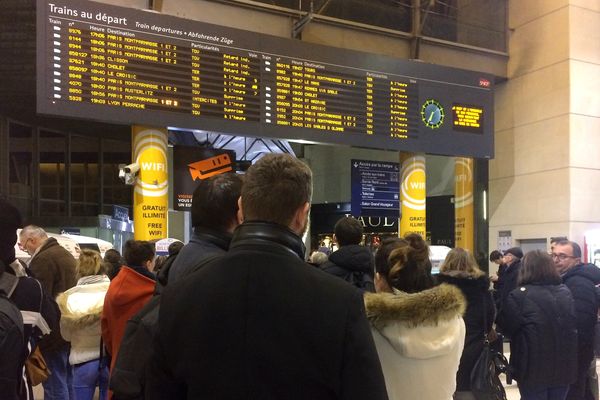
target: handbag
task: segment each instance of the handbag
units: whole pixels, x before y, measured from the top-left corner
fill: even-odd
[[[477,359],[470,374],[471,391],[477,400],[507,400],[506,393],[499,377],[499,373],[508,373],[508,364],[504,355],[494,350],[490,345],[488,332],[485,332],[482,352]],[[484,323],[484,330],[487,330],[487,320],[485,311],[486,309],[485,304],[487,296],[484,296],[484,313],[483,317]]]
[[[38,346],[35,349],[29,356],[25,362],[25,366],[27,374],[32,386],[36,386],[46,381],[51,373]]]

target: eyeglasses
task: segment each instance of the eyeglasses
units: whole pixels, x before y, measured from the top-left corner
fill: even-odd
[[[570,256],[562,253],[558,254],[552,253],[550,255],[553,259],[557,259],[560,261],[564,261],[569,258],[578,258],[574,256]]]
[[[26,243],[20,244],[22,243],[18,243],[19,248],[22,250],[26,250],[26,245],[27,247],[28,242],[32,240],[33,239],[29,238],[24,242]]]

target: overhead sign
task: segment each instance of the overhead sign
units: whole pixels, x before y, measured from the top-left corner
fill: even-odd
[[[399,164],[390,162],[369,161],[363,160],[351,160],[351,207],[352,215],[357,216],[371,216],[399,218],[400,213],[399,174]]]
[[[186,146],[173,146],[173,178],[174,183],[173,194],[173,209],[183,211],[190,211],[192,206],[192,195],[201,179],[202,180],[221,173],[230,172],[233,170],[232,164],[236,156],[234,151],[228,150]]]
[[[246,136],[309,140],[317,142],[462,156],[489,157],[493,156],[493,79],[491,75],[314,44],[204,23],[136,9],[80,0],[37,0],[37,109],[39,113],[120,123],[200,129]]]

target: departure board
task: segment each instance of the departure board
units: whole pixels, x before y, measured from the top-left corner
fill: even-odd
[[[37,0],[37,110],[42,114],[128,124],[141,124],[213,131],[237,135],[298,140],[394,150],[418,151],[436,154],[481,157],[493,157],[493,79],[490,75],[366,53],[335,48],[178,18],[157,13],[87,1],[59,1]]]

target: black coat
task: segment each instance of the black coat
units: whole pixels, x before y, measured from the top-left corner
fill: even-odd
[[[521,260],[517,260],[509,266],[507,265],[499,276],[497,284],[496,301],[496,308],[499,315],[509,295],[517,286],[517,280],[521,264]],[[497,331],[504,333],[501,322],[497,321]]]
[[[517,288],[510,293],[497,319],[502,322],[503,332],[511,338],[511,355],[510,364],[520,388],[538,388],[567,385],[575,381],[577,359],[576,355],[577,341],[577,331],[573,298],[568,288],[564,285],[542,285],[528,284]]]
[[[330,255],[328,261],[324,263],[321,267],[324,271],[328,273],[343,279],[352,284],[366,291],[375,292],[373,281],[374,273],[374,265],[373,256],[370,249],[364,246],[358,245],[347,245],[342,247]]]
[[[191,273],[194,267],[204,259],[218,255],[224,254],[228,249],[231,239],[231,235],[223,232],[219,232],[205,228],[196,227],[190,241],[181,249],[168,272],[168,282],[173,283],[185,277]]]
[[[575,308],[575,312],[578,334],[578,342],[577,353],[578,359],[577,372],[581,382],[587,371],[594,355],[593,345],[598,308],[597,289],[595,285],[600,284],[600,269],[592,264],[580,264],[570,269],[562,276],[563,282],[570,290],[573,296]]]
[[[444,274],[440,274],[436,276],[438,282],[451,284],[456,286],[461,290],[467,301],[467,308],[463,317],[466,328],[465,344],[457,374],[457,391],[471,391],[470,378],[470,374],[477,359],[483,350],[484,340],[484,334],[490,331],[495,317],[495,308],[491,293],[489,290],[489,281],[486,275],[479,278],[452,276]]]
[[[237,227],[228,254],[209,263],[180,283],[169,284],[162,296],[156,350],[150,365],[146,399],[311,399],[368,399],[372,400],[387,399],[384,379],[368,323],[364,313],[363,297],[360,291],[303,262],[304,247],[299,237],[283,226],[258,222],[247,222]]]

